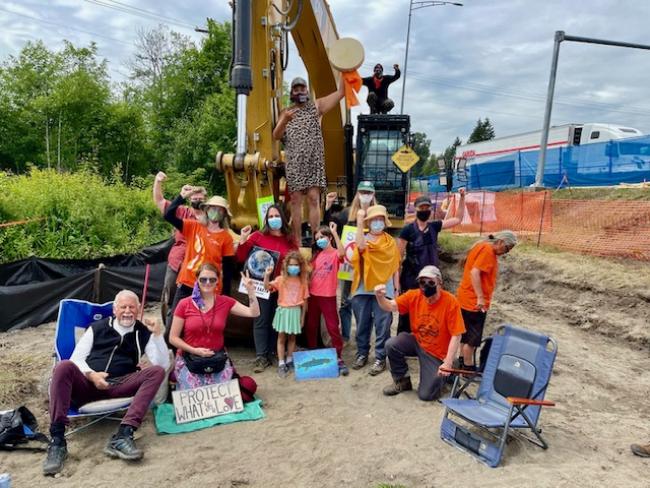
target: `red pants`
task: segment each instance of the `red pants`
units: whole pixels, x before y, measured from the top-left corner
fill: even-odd
[[[321,314],[324,315],[326,327],[331,339],[333,346],[336,350],[340,359],[343,346],[342,339],[339,328],[339,318],[337,310],[337,302],[336,297],[324,297],[311,295],[308,300],[308,305],[306,325],[306,335],[308,348],[315,349],[318,343],[317,339],[320,328],[320,322]]]
[[[165,379],[165,370],[159,366],[151,366],[124,377],[124,382],[112,386],[106,390],[99,390],[94,385],[78,368],[75,364],[68,360],[64,360],[57,364],[55,368],[50,388],[50,415],[52,423],[59,423],[68,424],[67,412],[71,405],[80,406],[89,402],[105,399],[134,396],[133,400],[126,413],[121,423],[138,428],[142,421],[160,385]]]

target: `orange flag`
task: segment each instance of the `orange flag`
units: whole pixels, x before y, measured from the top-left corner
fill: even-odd
[[[346,105],[348,109],[359,104],[356,94],[361,88],[362,84],[362,79],[357,70],[353,70],[355,71],[342,72],[343,79],[345,84],[345,93]]]

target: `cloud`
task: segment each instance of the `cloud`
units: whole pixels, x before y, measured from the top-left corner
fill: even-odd
[[[512,0],[464,0],[465,7],[440,6],[412,11],[405,107],[411,116],[412,130],[426,133],[435,152],[440,152],[458,136],[466,140],[478,118],[490,117],[498,137],[541,128],[555,31],[562,30],[573,35],[642,43],[647,42],[647,20],[650,16],[650,1],[638,0],[617,3],[606,0],[584,2]],[[650,133],[650,104],[647,100],[646,80],[650,67],[650,52],[646,51],[564,42],[561,49],[552,122],[608,122],[624,124]],[[27,40],[41,37],[49,47],[59,46],[63,37],[87,44],[94,36],[73,30],[78,28],[103,36],[96,38],[101,54],[109,60],[112,76],[123,79],[124,63],[134,52],[133,41],[138,27],[153,28],[161,22],[80,0],[20,1],[4,1],[0,8],[17,12],[13,15],[0,10],[0,58],[17,53]],[[377,0],[373,2],[330,0],[329,4],[339,35],[357,37],[364,44],[366,59],[362,74],[367,75],[375,62],[381,62],[389,73],[393,63],[404,64],[409,0]],[[224,0],[172,2],[153,0],[120,0],[132,6],[157,13],[185,26],[169,26],[199,42],[202,37],[187,26],[204,25],[207,16],[219,21],[230,21],[232,12]],[[294,48],[286,78],[306,74]],[[390,95],[400,109],[402,83],[402,79],[390,87]],[[57,27],[21,17],[17,13],[36,17],[61,24]],[[364,106],[353,110],[353,116],[369,110]]]

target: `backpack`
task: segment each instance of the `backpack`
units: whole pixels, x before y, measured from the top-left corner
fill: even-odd
[[[19,447],[19,445],[28,443],[30,441],[36,441],[46,443],[50,442],[47,436],[37,431],[38,425],[35,417],[26,407],[22,406],[14,410],[9,410],[0,412],[0,450],[29,449],[38,449],[33,447]]]

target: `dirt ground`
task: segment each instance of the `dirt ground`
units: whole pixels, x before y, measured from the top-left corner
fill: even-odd
[[[105,487],[119,483],[125,486],[152,487],[209,485],[215,487],[375,487],[392,485],[410,487],[470,486],[606,487],[650,487],[650,460],[631,455],[629,444],[650,442],[650,322],[650,265],[608,261],[564,253],[553,253],[521,248],[502,259],[499,288],[487,321],[489,330],[504,322],[548,333],[559,342],[559,352],[547,397],[558,405],[542,412],[541,425],[551,448],[545,451],[517,438],[509,441],[502,466],[492,470],[442,442],[438,434],[443,411],[440,402],[422,403],[413,391],[387,399],[380,390],[391,381],[388,372],[372,378],[364,369],[344,378],[297,383],[292,378],[280,379],[272,369],[256,376],[267,417],[262,421],[238,423],[176,436],[158,436],[150,415],[138,432],[138,444],[146,450],[145,459],[137,465],[107,458],[101,451],[116,425],[105,423],[70,438],[66,468],[58,478],[44,478],[41,473],[42,453],[14,452],[0,454],[0,472],[11,472],[14,487]],[[51,364],[53,324],[0,335],[0,409],[25,404],[36,413],[45,432],[48,426],[44,387]],[[252,373],[253,351],[236,347],[230,351],[243,375]],[[448,290],[456,288],[460,268],[454,263],[443,266]],[[355,353],[353,343],[343,353],[350,363]],[[417,363],[412,362],[413,376],[417,377]]]

